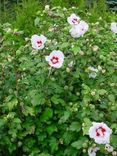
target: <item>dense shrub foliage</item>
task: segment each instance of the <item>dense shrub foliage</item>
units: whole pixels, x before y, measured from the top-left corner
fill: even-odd
[[[46,8],[43,12],[38,11],[35,19],[33,19],[34,25],[34,29],[31,26],[30,35],[26,36],[25,31],[14,29],[11,24],[6,23],[0,26],[0,41],[1,45],[0,50],[0,113],[0,154],[4,156],[83,156],[88,155],[87,151],[89,147],[96,146],[101,149],[97,153],[97,155],[102,156],[109,155],[104,145],[95,144],[94,140],[89,138],[89,129],[94,121],[106,123],[112,130],[111,140],[110,145],[114,147],[115,154],[117,149],[117,106],[116,99],[117,79],[116,75],[117,63],[117,40],[116,35],[110,29],[111,23],[107,23],[101,18],[95,23],[90,23],[89,20],[91,15],[76,8],[68,9],[57,7],[50,10]],[[89,25],[89,29],[84,36],[77,39],[72,38],[69,32],[70,28],[66,18],[72,13],[75,13],[82,17]],[[60,69],[51,68],[45,60],[45,56],[49,55],[54,50],[59,50],[63,52],[65,57],[63,65]],[[45,44],[45,48],[41,50],[34,50],[31,45],[30,39],[33,34],[42,34],[47,37],[47,41]]]

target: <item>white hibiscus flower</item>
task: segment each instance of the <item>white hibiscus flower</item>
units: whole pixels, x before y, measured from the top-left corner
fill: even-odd
[[[93,126],[91,126],[89,130],[89,134],[90,138],[93,138],[94,139],[96,143],[101,144],[108,144],[110,141],[110,136],[112,132],[112,130],[104,123],[103,122],[99,123],[93,122]]]
[[[64,55],[61,51],[57,50],[55,50],[51,52],[50,55],[45,57],[46,61],[48,62],[51,67],[58,68],[62,67],[64,60]]]
[[[96,156],[96,152],[100,149],[97,147],[90,147],[88,150],[88,155],[91,156]]]
[[[74,38],[78,38],[82,36],[82,35],[79,25],[75,25],[77,26],[72,27],[69,32],[70,32],[71,36]]]
[[[80,20],[79,26],[81,30],[83,36],[88,30],[89,28],[88,22],[87,24],[86,22],[82,20],[81,22]]]
[[[77,25],[71,28],[69,32],[70,32],[71,36],[74,38],[78,38],[82,36],[87,32],[89,27],[87,23],[84,21],[79,21],[81,22]]]
[[[80,17],[73,13],[73,14],[70,15],[67,19],[68,23],[73,26],[74,25],[75,25],[79,24],[80,20]]]
[[[35,35],[34,34],[31,38],[32,47],[37,50],[40,50],[44,48],[44,45],[47,39],[44,35],[39,35],[41,36]]]
[[[117,33],[117,23],[116,22],[112,22],[111,25],[111,31],[115,33]]]

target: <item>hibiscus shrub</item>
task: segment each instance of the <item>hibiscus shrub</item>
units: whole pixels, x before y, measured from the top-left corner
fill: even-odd
[[[30,31],[34,33],[27,37],[23,30],[14,29],[10,24],[6,23],[0,26],[0,41],[1,45],[0,50],[0,113],[0,155],[5,156],[79,156],[96,155],[96,151],[98,156],[112,155],[117,155],[117,108],[116,98],[117,80],[116,74],[117,64],[117,53],[116,25],[114,22],[110,30],[111,22],[109,22],[108,23],[100,17],[96,23],[90,23],[90,14],[82,11],[76,8],[64,9],[57,7],[50,10],[47,5],[43,12],[38,11],[36,19],[34,19],[34,30]],[[111,15],[107,18],[111,21],[111,16]]]

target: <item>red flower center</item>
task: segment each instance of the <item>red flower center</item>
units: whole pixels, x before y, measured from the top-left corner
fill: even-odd
[[[55,64],[59,62],[59,58],[54,56],[53,56],[51,60],[52,63]]]
[[[41,41],[37,41],[38,47],[40,47],[42,45],[42,41],[40,40]]]
[[[106,129],[102,127],[98,127],[100,128],[96,129],[96,136],[104,136],[106,131]]]
[[[77,22],[78,22],[77,18],[75,18],[71,21],[75,24]]]

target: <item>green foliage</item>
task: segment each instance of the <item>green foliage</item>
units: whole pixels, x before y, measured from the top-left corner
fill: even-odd
[[[80,137],[82,138],[79,138],[79,140],[72,143],[71,146],[77,149],[78,150],[80,150],[83,146],[84,142],[88,141],[86,140],[88,139],[84,137]]]
[[[25,8],[24,7],[22,13],[19,12],[19,19],[16,20],[19,23],[15,29],[8,22],[0,26],[0,41],[1,45],[0,50],[0,112],[0,155],[17,156],[29,155],[30,156],[86,156],[88,148],[94,144],[94,141],[89,138],[88,131],[93,121],[108,123],[108,126],[112,128],[113,132],[111,143],[116,151],[117,145],[117,126],[116,122],[117,120],[116,85],[117,81],[116,76],[116,64],[117,56],[116,35],[110,31],[110,23],[101,18],[95,23],[90,22],[90,14],[83,11],[78,8],[64,9],[60,7],[55,7],[49,10],[37,11],[37,5],[32,5],[30,0],[30,5]],[[72,38],[69,33],[69,25],[67,22],[67,17],[72,13],[76,13],[89,23],[89,31],[82,37],[78,39]],[[64,53],[65,57],[64,65],[59,69],[50,68],[45,60],[45,56],[55,49],[59,49]],[[44,34],[48,39],[44,49],[39,51],[32,49],[30,41],[30,38],[33,33],[38,34]],[[89,67],[91,66],[97,68],[98,72],[95,79],[89,77],[90,72]],[[96,155],[106,155],[104,147],[102,146],[100,151],[102,152]],[[27,10],[31,7],[27,15],[28,19],[24,22],[25,17],[22,17],[24,12],[26,16]],[[114,15],[109,14],[108,18],[110,22],[113,19]],[[69,68],[68,64],[72,61],[74,62],[73,66]],[[98,50],[94,50],[96,45]]]
[[[19,4],[16,8],[16,19],[14,25],[18,28],[22,30],[24,30],[28,33],[30,33],[31,29],[33,32],[34,22],[33,20],[36,15],[36,14],[39,9],[41,10],[41,6],[39,2],[36,0],[31,1],[33,0],[23,0],[22,3]]]
[[[49,0],[51,1],[47,4],[50,4],[52,6],[62,6],[67,7],[74,6],[82,8],[86,7],[85,6],[86,0],[71,0],[73,1],[69,0],[63,0],[65,1],[61,0]],[[46,3],[45,2],[45,4],[46,4]]]
[[[106,19],[104,20],[108,20],[108,13],[109,15],[106,3],[106,0],[100,0],[96,1],[97,0],[93,1],[91,5],[88,7],[90,7],[89,11],[90,9],[91,16],[91,20],[92,22],[96,22],[96,21],[100,16],[104,18]]]

